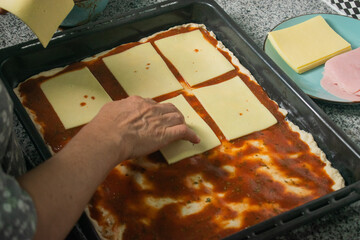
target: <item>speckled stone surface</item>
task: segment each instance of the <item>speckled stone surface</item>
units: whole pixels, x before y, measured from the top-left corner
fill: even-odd
[[[256,44],[261,49],[266,36],[268,32],[281,22],[289,18],[301,15],[315,13],[336,13],[332,9],[323,2],[319,0],[283,0],[279,1],[261,0],[238,0],[234,1],[226,0],[216,0],[217,3],[225,10]],[[301,240],[323,240],[360,239],[360,202],[357,202],[329,214],[306,225],[297,228],[277,238],[282,240],[286,239]],[[330,118],[334,122],[360,147],[360,105],[337,105],[320,102],[316,102]],[[9,14],[0,17],[0,48],[4,48],[36,38],[26,25],[13,15]],[[155,0],[150,1],[140,0],[135,1],[127,0],[111,0],[103,13],[99,18],[102,19],[128,12],[128,11],[160,2]],[[32,160],[34,164],[38,164],[41,160],[23,128],[14,115],[15,130],[26,153]]]

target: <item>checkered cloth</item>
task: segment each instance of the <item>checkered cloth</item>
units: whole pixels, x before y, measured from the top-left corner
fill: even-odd
[[[356,19],[360,19],[360,1],[358,0],[330,0],[330,2],[333,6],[338,8],[340,12],[344,12],[347,15],[352,17]]]

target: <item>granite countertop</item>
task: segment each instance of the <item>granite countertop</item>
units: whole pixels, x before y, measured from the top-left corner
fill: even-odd
[[[280,1],[254,0],[238,0],[234,1],[226,0],[215,0],[245,32],[254,41],[258,47],[262,48],[267,33],[277,25],[288,18],[306,14],[319,13],[330,13],[337,14],[334,10],[320,0],[284,0]],[[306,225],[302,226],[279,237],[276,239],[313,240],[338,239],[360,239],[360,201],[331,213]],[[316,102],[325,113],[360,147],[360,105],[339,105],[321,102]],[[24,42],[36,38],[26,25],[13,15],[8,14],[4,16],[0,16],[0,49]],[[103,19],[120,14],[124,14],[128,11],[160,2],[155,0],[140,0],[136,1],[126,0],[110,0],[107,7],[99,18]],[[32,143],[15,115],[14,114],[15,130],[26,153],[35,164],[42,162]]]

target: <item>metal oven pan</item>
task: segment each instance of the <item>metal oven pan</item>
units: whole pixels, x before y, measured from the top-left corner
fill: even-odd
[[[169,1],[128,13],[124,15],[69,30],[57,34],[45,50],[37,40],[0,50],[0,77],[6,86],[14,102],[15,111],[44,160],[51,155],[23,107],[13,92],[13,88],[30,76],[49,69],[64,66],[120,44],[128,42],[137,41],[141,38],[176,25],[192,22],[205,24],[209,30],[213,31],[221,42],[230,49],[245,67],[250,71],[272,99],[289,112],[288,118],[302,129],[312,133],[320,148],[324,151],[334,167],[338,169],[346,181],[346,187],[246,229],[226,238],[230,239],[268,239],[296,227],[325,214],[360,199],[360,152],[358,147],[333,123],[329,119],[319,107],[294,84],[272,61],[234,22],[213,0],[187,0],[183,1]],[[88,239],[99,239],[86,216],[82,216],[80,223]]]

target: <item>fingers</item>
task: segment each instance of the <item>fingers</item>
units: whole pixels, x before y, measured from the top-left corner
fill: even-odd
[[[191,129],[185,124],[180,124],[182,125],[177,125],[166,129],[166,134],[169,139],[170,142],[178,140],[186,140],[191,142],[192,143],[196,144],[200,143],[201,140],[200,139],[195,132]]]
[[[135,97],[139,98],[139,100],[143,99],[144,101],[152,104],[156,104],[157,102],[154,100],[150,98],[142,98],[138,96]]]
[[[162,124],[165,128],[165,138],[170,142],[182,139],[182,140],[186,140],[196,144],[200,142],[200,140],[196,133],[190,128],[187,126],[184,117],[181,112],[179,112],[176,108],[176,112],[172,112],[162,115],[161,120]]]
[[[172,112],[164,114],[163,114],[161,118],[162,118],[161,121],[168,127],[176,126],[177,125],[184,124],[185,122],[184,116],[179,112]]]
[[[170,103],[158,103],[152,99],[148,98],[144,98],[137,96],[131,96],[128,98],[121,101],[129,101],[133,102],[134,105],[138,105],[138,108],[144,107],[145,110],[157,113],[162,115],[163,114],[169,113],[172,112],[178,112],[177,108],[172,104]]]
[[[178,109],[171,103],[158,103],[157,105],[156,103],[156,108],[157,108],[160,114],[164,114],[176,112],[180,113]]]
[[[162,121],[166,126],[166,134],[169,141],[170,142],[182,139],[182,140],[186,140],[196,144],[200,142],[200,139],[195,132],[186,125],[185,120],[183,115],[173,104],[169,103],[158,103],[154,105],[160,112],[162,116]]]
[[[195,144],[200,142],[199,138],[194,131],[187,126],[183,115],[173,104],[169,103],[159,103],[149,98],[145,99],[137,96],[128,97],[130,101],[139,103],[138,107],[143,106],[146,112],[142,112],[143,116],[142,118],[143,124],[148,123],[147,126],[151,128],[151,126],[156,128],[158,127],[165,129],[164,137],[166,142],[172,142],[180,139],[189,141]],[[153,123],[157,122],[157,127]]]
[[[172,112],[179,112],[177,108],[171,103],[159,103],[154,100],[150,98],[144,98],[137,96],[131,96],[126,99],[120,100],[121,101],[130,101],[135,102],[141,105],[142,104],[149,105],[154,108],[155,108],[158,113],[164,114]]]

